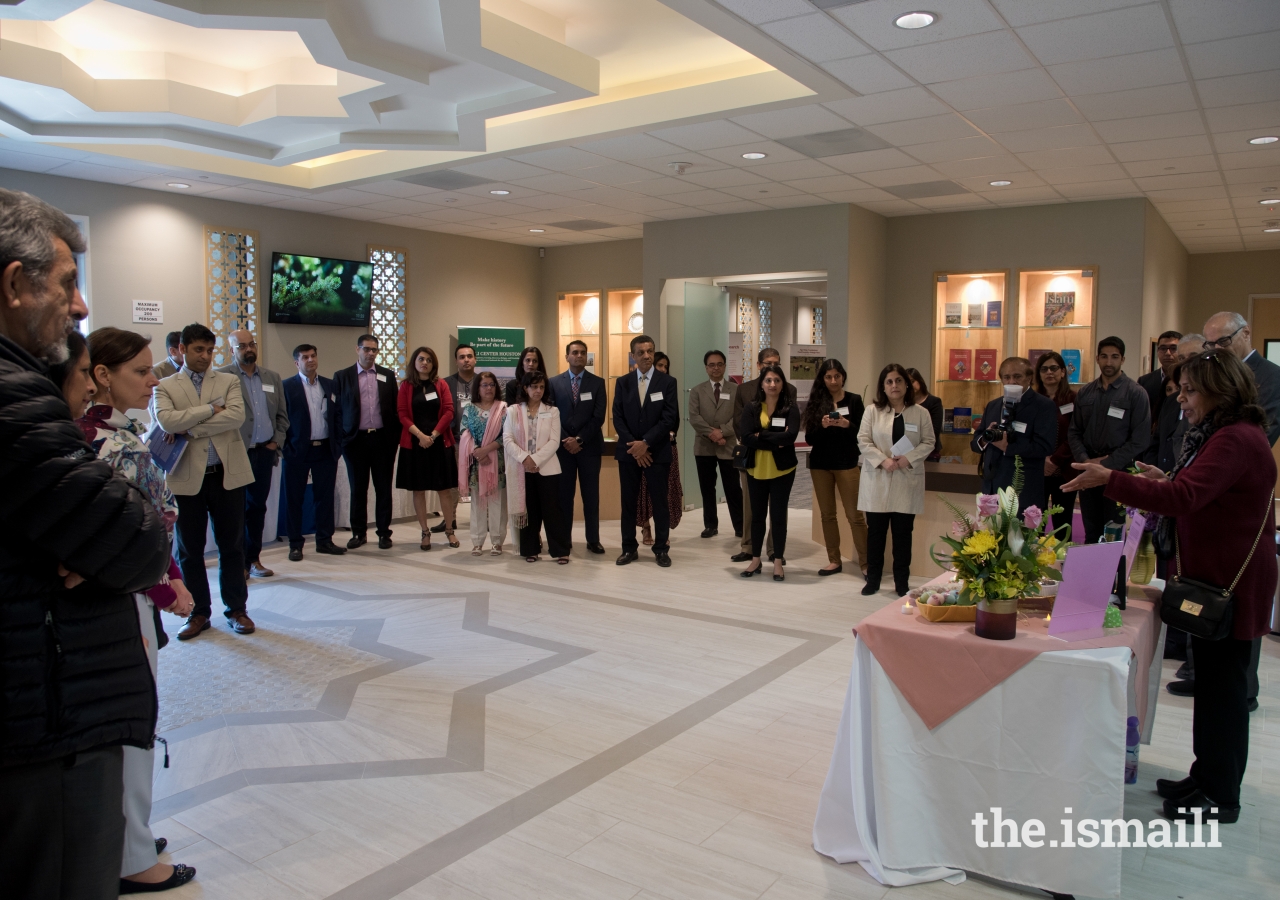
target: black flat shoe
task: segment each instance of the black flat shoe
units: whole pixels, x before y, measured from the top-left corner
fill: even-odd
[[[155,846],[157,855],[162,854],[167,846],[167,838],[160,837],[162,838],[155,838]]]
[[[1194,680],[1183,680],[1181,681],[1172,681],[1166,685],[1167,692],[1175,696],[1188,697],[1194,697],[1195,685]]]
[[[1156,779],[1156,791],[1160,797],[1167,799],[1178,799],[1187,796],[1197,790],[1197,785],[1195,779],[1189,776],[1177,781],[1166,779]]]
[[[754,576],[762,571],[762,565],[754,569],[747,569],[740,572],[740,577],[749,578]]]
[[[301,561],[303,558],[303,550],[300,548],[290,548],[288,555],[288,559],[291,561]]]
[[[785,581],[785,574],[774,574],[772,579],[776,582],[781,582]]]
[[[718,533],[718,529],[714,527],[710,527],[703,530],[700,535],[701,538],[710,538],[716,536]]]
[[[1224,806],[1213,801],[1197,788],[1194,792],[1181,798],[1166,799],[1163,805],[1163,813],[1166,818],[1176,821],[1194,822],[1196,809],[1200,814],[1200,820],[1204,822],[1214,818],[1221,824],[1232,824],[1238,821],[1241,808],[1239,805],[1231,806]]]
[[[334,555],[344,555],[348,550],[331,542],[328,543],[316,546],[316,552],[321,554]]]
[[[745,552],[739,552],[730,557],[731,561],[736,562],[742,562],[751,560],[753,558],[751,553]]]
[[[353,536],[347,543],[347,550],[354,550],[367,543],[367,539],[365,535],[360,535],[358,536]]]
[[[196,868],[182,864],[175,864],[173,872],[169,878],[162,882],[154,883],[148,883],[133,881],[123,878],[119,879],[119,895],[166,891],[183,885],[191,881],[196,875]]]
[[[842,564],[833,569],[822,569],[818,571],[818,575],[822,577],[830,576],[842,573]]]
[[[880,589],[878,584],[874,585],[867,583],[861,590],[861,594],[864,596],[870,596],[878,593]]]
[[[394,546],[392,540],[389,536],[379,537],[378,544],[378,548],[384,550],[390,549]]]

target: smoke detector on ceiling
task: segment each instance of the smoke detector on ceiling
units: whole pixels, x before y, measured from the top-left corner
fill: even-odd
[[[668,163],[668,167],[672,169],[677,176],[683,176],[693,165],[692,163],[679,161]]]

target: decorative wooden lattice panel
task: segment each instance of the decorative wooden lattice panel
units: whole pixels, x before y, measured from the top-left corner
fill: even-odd
[[[257,231],[244,229],[225,229],[205,226],[206,289],[206,322],[215,335],[216,343],[213,366],[227,365],[232,358],[227,338],[231,332],[242,329],[258,332],[258,306],[259,236]]]
[[[407,319],[408,251],[403,248],[368,245],[368,259],[373,265],[371,316],[371,332],[379,339],[378,363],[395,371],[402,380],[405,376]]]

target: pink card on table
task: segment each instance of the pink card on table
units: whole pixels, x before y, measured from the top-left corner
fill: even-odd
[[[1126,582],[1132,571],[1140,542],[1146,526],[1146,518],[1140,513],[1135,512],[1131,519],[1124,542],[1124,553],[1126,561]]]
[[[1048,629],[1048,635],[1066,641],[1084,640],[1106,636],[1102,627],[1119,563],[1126,546],[1119,541],[1072,547],[1068,549],[1063,569],[1064,578],[1058,590]]]

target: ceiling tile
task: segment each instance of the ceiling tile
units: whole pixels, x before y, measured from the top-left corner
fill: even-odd
[[[1061,0],[991,0],[995,6],[1010,24],[1015,27],[1083,15],[1147,3],[1151,0],[1073,0],[1069,3],[1065,3]]]
[[[716,148],[703,151],[702,155],[732,166],[749,168],[756,165],[772,162],[800,160],[808,157],[778,143],[770,141],[758,141],[753,143],[722,148]],[[743,153],[758,152],[767,154],[762,160],[749,160],[741,158]]]
[[[610,205],[618,209],[641,213],[651,213],[656,210],[669,208],[671,204],[670,198],[660,197],[653,197],[632,193],[630,196],[612,200]]]
[[[1210,0],[1170,0],[1170,8],[1183,43],[1193,43],[1280,29],[1280,5],[1268,0]]]
[[[729,121],[716,121],[656,130],[649,133],[653,136],[688,150],[700,150],[749,143],[759,139],[759,135]]]
[[[578,149],[616,160],[624,161],[648,157],[654,157],[679,152],[682,148],[642,133],[577,144]]]
[[[933,197],[917,199],[915,202],[929,210],[940,211],[947,211],[963,209],[970,209],[989,208],[994,204],[977,194],[966,193],[966,194],[942,197]]]
[[[1280,164],[1280,144],[1274,144],[1267,147],[1252,148],[1246,151],[1229,152],[1220,143],[1218,156],[1220,164],[1224,170],[1254,168]]]
[[[916,165],[917,161],[898,149],[889,149],[824,158],[823,163],[844,172],[855,174],[863,172],[910,167]]]
[[[677,177],[665,177],[661,179],[636,183],[628,188],[632,192],[654,197],[669,197],[699,189],[700,185],[695,182],[687,181]],[[671,202],[683,202],[673,198]]]
[[[1209,137],[1202,135],[1184,137],[1116,143],[1110,145],[1113,153],[1122,163],[1139,160],[1162,159],[1211,154],[1212,149]]]
[[[1062,91],[1044,71],[1039,69],[1028,69],[1015,72],[985,75],[932,85],[932,90],[956,109],[961,111],[1007,104],[1018,104],[1058,98],[1062,96]]]
[[[79,161],[73,161],[64,163],[54,170],[57,175],[65,177],[120,184],[129,184],[148,178],[148,173],[134,169],[114,167]]]
[[[366,204],[365,208],[383,213],[387,215],[411,215],[423,212],[434,207],[429,204],[414,200],[402,199],[389,199],[373,203]]]
[[[1174,41],[1163,11],[1157,3],[1021,27],[1016,31],[1030,49],[1045,66],[1137,53],[1173,47]]]
[[[912,8],[880,0],[870,2],[857,2],[830,10],[832,16],[845,24],[864,41],[879,50],[890,50],[927,44],[1002,29],[1003,23],[984,0],[931,0],[926,8],[937,16],[936,21],[926,29],[909,30],[896,27],[893,19]]]
[[[593,182],[608,185],[621,185],[663,177],[662,175],[647,168],[620,162],[614,162],[607,165],[575,170],[574,175]]]
[[[992,137],[1005,148],[1015,153],[1095,145],[1101,143],[1090,125],[1074,125],[1051,128],[999,133]]]
[[[1068,199],[1080,200],[1116,196],[1141,196],[1142,192],[1128,178],[1111,181],[1097,181],[1055,185],[1058,192]]]
[[[822,106],[814,104],[751,114],[735,117],[732,121],[756,133],[769,138],[778,139],[847,129],[850,123]]]
[[[980,194],[997,205],[1022,204],[1033,202],[1050,202],[1061,201],[1062,197],[1055,189],[1049,186],[1032,186],[1024,188],[1009,187],[998,191],[990,190]]]
[[[1173,49],[1162,49],[1099,60],[1066,63],[1047,67],[1050,74],[1068,95],[1088,94],[1141,88],[1186,81],[1186,75],[1177,51]]]
[[[1254,130],[1258,134],[1280,135],[1280,100],[1266,103],[1245,104],[1238,106],[1217,107],[1206,110],[1206,117],[1213,132]],[[1276,78],[1280,78],[1279,71]]]
[[[813,12],[814,7],[803,0],[715,0],[718,4],[754,24],[759,24],[793,16],[807,15]]]
[[[562,172],[606,164],[614,160],[571,147],[562,147],[517,155],[515,159],[533,166],[558,172]]]
[[[289,198],[280,201],[266,204],[271,207],[320,214],[326,214],[342,208],[341,204],[330,203],[302,198]]]
[[[367,183],[360,184],[357,189],[361,191],[401,198],[415,197],[438,193],[436,190],[422,186],[397,180]]]
[[[756,166],[751,170],[757,174],[777,181],[792,180],[806,178],[830,176],[838,174],[835,170],[821,162],[814,160],[801,160],[803,161],[783,162]]]
[[[1055,99],[1024,104],[1008,105],[991,108],[966,111],[966,117],[978,127],[989,133],[1004,132],[1080,124],[1083,120],[1066,99]]]
[[[385,224],[424,230],[434,227],[436,223],[424,218],[402,215],[380,220]]]
[[[548,170],[509,159],[503,159],[499,158],[466,165],[456,166],[456,170],[495,181],[508,181],[524,177],[530,177],[542,174],[546,174]]]
[[[480,213],[498,216],[510,216],[519,217],[527,213],[533,213],[537,211],[536,207],[503,201],[497,201],[478,204],[467,209]]]
[[[932,143],[911,145],[909,149],[910,154],[922,162],[930,164],[945,160],[955,160],[994,156],[1002,153],[1002,149],[995,141],[983,136],[976,136]]]
[[[1259,182],[1260,183],[1280,184],[1280,165],[1244,168],[1224,168],[1224,176],[1228,184]]]
[[[847,86],[862,94],[869,94],[914,87],[915,82],[882,57],[874,55],[865,55],[857,57],[824,63],[823,67]]]
[[[572,204],[574,202],[556,194],[545,193],[522,199],[523,205],[532,207],[537,209],[550,210],[559,209]]]
[[[1180,174],[1176,173],[1134,178],[1135,182],[1144,190],[1161,190],[1188,187],[1220,186],[1223,182],[1220,174],[1216,170],[1207,172],[1187,173]]]
[[[1000,155],[981,158],[974,158],[940,162],[933,164],[933,168],[952,178],[964,178],[974,176],[985,176],[989,179],[1002,178],[1010,178],[1026,171],[1026,167],[1016,159],[1009,156]]]
[[[780,197],[761,197],[757,202],[767,207],[776,209],[806,207],[811,206],[823,205],[827,202],[849,202],[847,201],[831,201],[808,194],[799,194],[794,196]]]
[[[573,199],[580,203],[586,203],[599,204],[607,206],[618,200],[624,200],[632,196],[645,196],[643,195],[633,195],[630,191],[615,187],[605,186],[594,186],[588,189],[570,192],[562,195]]]
[[[888,187],[905,184],[929,182],[942,179],[940,175],[935,169],[924,166],[913,166],[904,168],[872,172],[861,173],[858,177],[869,184],[878,187]]]
[[[1008,31],[995,31],[987,33],[958,38],[940,43],[889,51],[886,56],[920,82],[929,84],[981,75],[1032,68],[1036,63]]]
[[[743,199],[755,201],[765,196],[772,197],[792,196],[807,193],[801,189],[778,183],[770,183],[765,185],[749,185],[723,188],[724,192]]]
[[[997,194],[1034,188],[1052,188],[1032,172],[1025,170],[1011,173],[1011,177],[1004,179],[993,179],[991,175],[969,176],[955,176],[955,181],[965,187],[977,193],[990,194]],[[991,180],[1010,180],[1012,184],[1002,187],[991,186]]]
[[[559,174],[548,174],[512,181],[512,185],[522,187],[541,192],[561,192],[586,189],[592,187],[593,183],[584,178],[573,175]]]
[[[823,105],[856,124],[863,126],[943,114],[950,112],[946,105],[922,88],[912,88],[904,90],[880,93],[872,96],[846,99],[828,102]]]
[[[702,207],[716,203],[723,203],[736,199],[733,195],[718,191],[707,189],[699,189],[694,185],[687,185],[696,189],[688,191],[669,197],[673,201],[684,205]]]
[[[346,206],[360,206],[379,201],[384,197],[351,188],[339,188],[334,190],[318,191],[312,195],[314,199]]]
[[[900,200],[890,200],[886,201],[867,201],[858,203],[858,205],[868,210],[890,216],[894,215],[917,214],[925,212],[924,208],[910,201]]]
[[[1183,211],[1190,211],[1225,210],[1230,209],[1230,203],[1226,198],[1221,199],[1171,201],[1163,201],[1157,204],[1162,213],[1175,213]]]
[[[734,202],[710,204],[701,206],[705,211],[718,215],[725,215],[751,212],[763,211],[769,208],[751,201],[739,200]]]
[[[700,172],[692,171],[681,178],[686,181],[691,182],[708,188],[717,189],[726,187],[767,183],[768,179],[754,173],[749,169],[726,168],[709,172]]]
[[[671,163],[682,162],[692,165],[689,171],[703,172],[727,168],[728,164],[710,155],[700,154],[689,151],[680,151],[673,154],[659,157],[632,159],[629,164],[652,170],[666,177],[675,174]]]
[[[1223,107],[1280,100],[1280,79],[1275,71],[1268,71],[1227,77],[1199,80],[1196,84],[1204,107]]]
[[[1018,155],[1021,160],[1034,169],[1051,169],[1110,164],[1115,162],[1115,158],[1107,147],[1100,145],[1093,146],[1025,152]]]
[[[868,126],[867,130],[900,148],[914,144],[933,143],[943,140],[979,136],[980,132],[955,113],[948,115]]]
[[[1204,187],[1202,188],[1184,188],[1147,192],[1148,199],[1155,203],[1160,204],[1171,201],[1220,199],[1226,196],[1225,189],[1221,188]]]
[[[1128,177],[1122,166],[1115,164],[1108,164],[1054,169],[1043,169],[1037,170],[1037,174],[1052,186],[1118,180],[1128,181]]]
[[[866,188],[852,191],[838,191],[822,195],[823,199],[836,203],[848,203],[863,204],[869,201],[881,201],[894,202],[898,201],[892,194],[877,188]]]
[[[761,30],[807,58],[816,62],[823,62],[855,56],[871,52],[868,48],[845,30],[834,23],[823,13],[815,12],[810,15],[778,21],[761,26]]]
[[[1205,43],[1187,45],[1185,49],[1193,76],[1198,79],[1203,79],[1277,69],[1279,64],[1275,52],[1280,32],[1265,32]]]
[[[815,194],[827,194],[842,191],[864,190],[868,188],[868,184],[850,175],[836,175],[823,177],[810,178],[788,181],[788,185],[800,191]]]
[[[1196,109],[1196,103],[1188,82],[1170,84],[1138,89],[1076,96],[1071,100],[1085,117],[1093,121],[1097,121],[1180,112]]]
[[[389,217],[386,213],[369,209],[365,207],[348,207],[333,212],[332,215],[355,220],[374,221],[379,221]]]
[[[1098,122],[1094,126],[1103,139],[1109,143],[1113,143],[1183,137],[1205,134],[1203,122],[1198,111],[1189,111]]]
[[[1125,167],[1131,177],[1142,177],[1167,174],[1214,171],[1218,169],[1217,159],[1210,155],[1195,156],[1155,160],[1134,161],[1125,163]]]

